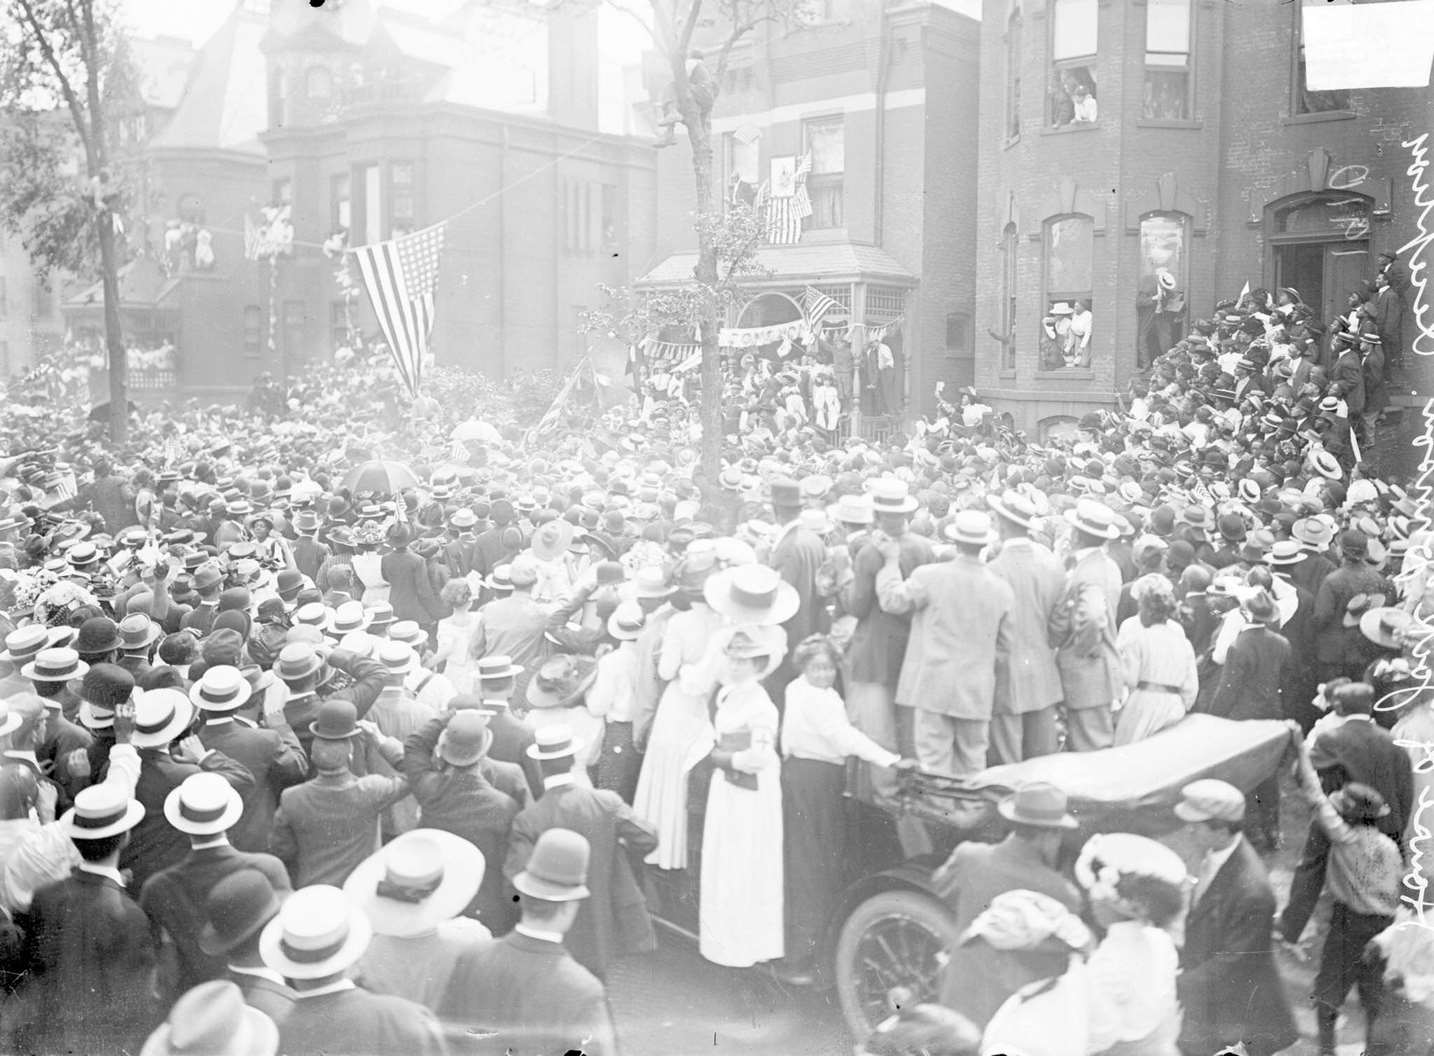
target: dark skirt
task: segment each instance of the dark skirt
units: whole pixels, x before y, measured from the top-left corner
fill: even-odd
[[[808,964],[814,959],[842,888],[845,835],[843,797],[846,769],[844,765],[793,758],[783,760],[782,771],[786,880],[787,959],[795,964]]]

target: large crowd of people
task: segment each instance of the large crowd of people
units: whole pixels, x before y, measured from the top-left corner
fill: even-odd
[[[1214,778],[1188,784],[1168,810],[1172,842],[1128,833],[1093,834],[1067,862],[1074,817],[1065,789],[1033,781],[999,803],[1003,841],[962,843],[933,877],[956,922],[939,987],[859,1040],[871,1054],[1210,1056],[1240,1044],[1253,1056],[1287,1050],[1298,1036],[1280,965],[1299,949],[1323,894],[1331,904],[1313,992],[1319,1052],[1333,1054],[1346,997],[1357,988],[1369,1054],[1434,1053],[1434,941],[1400,901],[1419,871],[1420,802],[1434,717],[1419,650],[1434,612],[1429,514],[1418,491],[1373,471],[1388,378],[1376,324],[1355,312],[1330,335],[1292,291],[1254,292],[1198,321],[1110,409],[1085,415],[1071,433],[1033,442],[969,392],[888,443],[842,438],[827,375],[812,366],[820,407],[801,378],[734,362],[726,468],[700,489],[688,393],[659,380],[636,409],[601,409],[542,433],[467,420],[469,408],[372,396],[380,367],[351,363],[285,386],[265,377],[245,407],[172,407],[133,416],[127,446],[114,449],[96,424],[31,414],[7,415],[0,543],[0,735],[1,1049],[30,1052],[263,1053],[618,1052],[603,983],[616,959],[654,949],[651,877],[685,870],[698,881],[699,952],[712,963],[810,984],[842,888],[848,792],[890,806],[909,771],[966,779],[995,764],[1134,744],[1178,727],[1189,712],[1290,724],[1288,764],[1248,791]],[[1293,811],[1309,822],[1290,894],[1278,906],[1268,873]],[[902,816],[902,840],[921,841],[920,820]]]

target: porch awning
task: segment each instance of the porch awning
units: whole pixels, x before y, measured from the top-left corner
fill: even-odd
[[[877,282],[915,287],[920,280],[880,247],[844,242],[761,247],[756,253],[757,273],[743,277],[742,285],[751,287],[787,286],[794,283]],[[636,281],[637,287],[675,285],[691,280],[698,257],[696,251],[675,253],[667,257]]]

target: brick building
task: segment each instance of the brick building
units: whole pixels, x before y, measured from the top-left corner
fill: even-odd
[[[764,26],[736,46],[713,114],[714,172],[719,200],[750,194],[771,180],[773,161],[811,157],[806,186],[812,207],[796,243],[764,246],[757,257],[762,273],[743,283],[749,298],[728,322],[737,327],[760,327],[799,319],[802,289],[811,285],[839,302],[826,321],[833,341],[855,324],[853,344],[860,349],[868,329],[902,320],[886,337],[897,365],[895,412],[930,408],[937,380],[966,384],[974,378],[973,319],[976,285],[974,204],[978,23],[953,4],[827,0],[806,9],[802,27]],[[690,278],[694,262],[692,223],[695,196],[690,151],[680,134],[677,147],[660,153],[656,264],[642,277],[643,285],[673,284]]]
[[[1197,0],[985,0],[981,33],[980,166],[978,205],[977,385],[1032,433],[1068,422],[1092,407],[1109,406],[1137,368],[1137,290],[1154,291],[1158,268],[1168,270],[1195,316],[1206,315],[1217,300],[1237,295],[1242,286],[1295,287],[1326,321],[1334,317],[1354,283],[1374,275],[1376,253],[1403,245],[1415,231],[1416,215],[1401,142],[1427,129],[1431,96],[1425,88],[1314,92],[1306,90],[1300,39],[1300,4],[1234,4]],[[1043,318],[1067,319],[1079,300],[1090,307],[1088,354],[1067,362],[1041,349]]]

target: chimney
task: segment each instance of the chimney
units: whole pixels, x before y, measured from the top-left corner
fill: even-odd
[[[550,118],[558,124],[597,132],[599,126],[599,81],[598,4],[560,4],[551,12],[548,27],[548,109]]]

